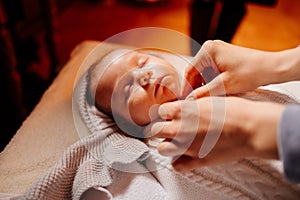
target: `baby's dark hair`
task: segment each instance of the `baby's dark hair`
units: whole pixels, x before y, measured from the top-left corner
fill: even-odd
[[[101,76],[104,71],[104,68],[108,65],[105,65],[104,60],[112,53],[118,49],[114,49],[108,52],[100,58],[94,61],[89,68],[87,72],[87,85],[86,98],[87,100],[90,105],[94,105],[100,110],[106,114],[111,115],[110,111],[109,113],[108,111],[109,110],[102,107],[102,106],[97,104],[96,99],[96,92],[98,84],[98,83],[100,80]]]
[[[115,59],[108,60],[109,62],[104,61],[106,58],[110,59],[108,56],[120,49],[114,49],[108,52],[103,56],[92,63],[87,72],[87,83],[86,98],[89,104],[91,105],[95,105],[96,108],[100,111],[104,113],[116,121],[115,117],[122,121],[121,127],[118,127],[127,135],[137,138],[144,138],[143,135],[143,131],[144,127],[138,126],[129,122],[128,122],[121,117],[116,114],[118,113],[114,113],[117,115],[112,116],[111,108],[107,108],[103,105],[101,103],[97,103],[97,91],[99,81],[105,70],[107,66],[109,66],[114,60]],[[101,90],[104,88],[100,89]],[[118,126],[120,125],[119,123]]]

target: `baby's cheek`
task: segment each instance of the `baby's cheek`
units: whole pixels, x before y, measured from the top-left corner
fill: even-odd
[[[140,126],[148,124],[151,120],[149,114],[149,108],[147,108],[139,106],[134,106],[130,107],[130,113],[129,111],[131,118],[135,124]]]
[[[173,90],[169,90],[171,89],[166,87],[164,89],[164,93],[160,99],[160,100],[156,103],[161,104],[168,102],[179,100],[179,98],[180,98],[178,94],[174,93],[174,91]]]
[[[151,122],[151,120],[149,115],[150,107],[151,109],[152,105],[155,105],[155,102],[147,95],[140,94],[136,94],[132,99],[129,104],[129,112],[133,121],[137,124],[140,125],[145,125]]]
[[[170,75],[163,79],[163,80],[161,85],[163,89],[160,94],[159,99],[157,103],[163,104],[161,103],[163,103],[172,101],[180,99],[180,95],[181,89],[180,82],[176,76],[174,75],[172,76]]]

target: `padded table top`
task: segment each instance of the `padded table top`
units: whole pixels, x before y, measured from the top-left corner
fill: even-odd
[[[42,175],[57,162],[65,149],[80,139],[75,126],[72,110],[72,94],[76,81],[79,77],[86,69],[81,69],[80,67],[89,53],[101,42],[97,41],[84,41],[75,48],[72,53],[70,59],[63,68],[57,77],[44,94],[40,101],[28,118],[24,122],[13,138],[0,155],[0,193],[8,193],[19,194],[23,193]],[[279,85],[284,89],[290,92],[300,99],[300,82],[294,82]],[[101,48],[97,48],[97,52],[91,56],[101,56],[109,49],[118,47],[118,45],[108,44],[104,44]]]
[[[76,74],[82,63],[91,50],[95,48],[99,42],[95,41],[85,41],[76,47],[73,51],[70,59],[63,68],[57,77],[44,94],[40,101],[28,118],[23,123],[21,127],[16,133],[13,138],[0,155],[0,193],[12,193],[19,194],[24,192],[42,175],[51,167],[55,164],[65,149],[79,139],[74,123],[72,112],[72,92],[75,84]]]

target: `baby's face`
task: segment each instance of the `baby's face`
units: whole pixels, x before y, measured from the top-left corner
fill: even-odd
[[[111,111],[113,114],[117,114],[129,121],[138,125],[145,125],[151,122],[151,118],[155,118],[155,116],[150,117],[149,112],[156,109],[157,109],[160,104],[178,99],[181,92],[181,86],[179,73],[177,71],[171,64],[164,60],[155,56],[134,51],[128,51],[124,55],[124,51],[119,51],[117,58],[108,67],[104,73],[99,84],[104,84],[103,86],[98,85],[98,87],[104,87],[106,92],[109,95],[104,95],[105,98],[111,96],[111,102],[107,102],[107,106],[111,106]]]

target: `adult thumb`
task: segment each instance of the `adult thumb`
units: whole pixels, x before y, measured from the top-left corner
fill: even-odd
[[[218,96],[226,94],[226,92],[223,79],[223,74],[220,74],[217,76],[211,81],[205,85],[194,90],[186,97],[187,100],[192,99],[197,99],[202,97],[211,96]]]
[[[181,107],[180,101],[177,101],[173,102],[168,102],[161,105],[158,110],[158,113],[161,118],[162,119],[167,120],[171,120],[175,118],[180,111],[180,107]]]

